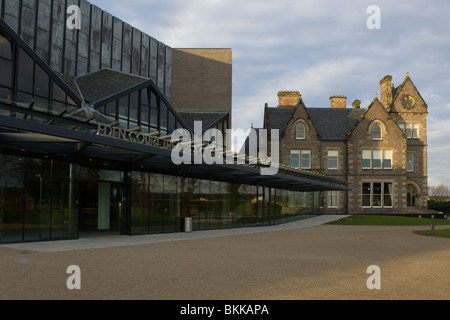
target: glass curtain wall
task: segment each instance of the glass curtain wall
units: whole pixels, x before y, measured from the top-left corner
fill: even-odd
[[[73,110],[79,107],[64,91],[46,71],[19,45],[9,37],[0,28],[0,99],[11,101],[16,101],[22,103],[34,103],[33,109],[41,111],[59,113],[64,109]],[[21,113],[13,113],[1,111],[3,115],[7,115],[22,118],[30,119],[31,117]],[[45,122],[47,120],[34,117],[33,120]]]
[[[0,154],[0,239],[0,243],[47,240],[54,239],[76,239],[77,224],[78,220],[77,193],[75,186],[75,179],[77,167],[68,163],[58,162],[51,159],[33,159],[12,155]]]
[[[159,132],[161,136],[169,135],[177,128],[181,128],[181,124],[176,119],[174,113],[170,111],[168,107],[155,91],[149,88],[140,89],[103,105],[100,101],[100,105],[95,107],[96,110],[106,115],[111,121],[118,121],[123,129],[132,129],[140,127],[140,132],[147,133]]]
[[[191,217],[193,222],[192,231],[242,227],[261,225],[272,225],[294,221],[320,214],[319,193],[315,192],[302,192],[260,187],[248,185],[183,177],[176,177],[144,172],[133,172],[132,177],[131,234],[140,234],[174,232],[183,231],[185,217]]]

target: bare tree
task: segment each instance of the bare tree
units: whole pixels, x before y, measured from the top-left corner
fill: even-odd
[[[447,200],[450,195],[450,188],[448,185],[442,184],[441,185],[435,186],[429,186],[428,190],[429,192],[429,196],[436,200],[441,201]]]

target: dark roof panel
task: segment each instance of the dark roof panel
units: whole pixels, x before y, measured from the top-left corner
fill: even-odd
[[[107,69],[103,69],[96,72],[77,78],[76,83],[84,98],[91,103],[94,103],[109,97],[130,88],[149,80],[146,78],[135,76],[128,74]]]
[[[319,133],[322,140],[334,140],[343,141],[347,140],[347,134],[357,125],[366,109],[343,109],[321,108],[306,108]]]
[[[267,108],[267,114],[269,123],[269,128],[272,129],[277,129],[281,132],[283,131],[295,109],[296,108]]]
[[[343,141],[347,140],[347,134],[357,125],[366,109],[345,108],[347,109],[317,108],[306,108],[306,109],[319,133],[322,140],[326,140]],[[267,108],[268,125],[270,129],[277,129],[281,132],[284,130],[296,108]]]

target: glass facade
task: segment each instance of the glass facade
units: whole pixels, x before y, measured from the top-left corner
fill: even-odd
[[[319,196],[319,192],[305,192],[291,191],[241,184],[192,178],[168,176],[155,173],[139,172],[132,172],[131,219],[131,234],[145,234],[183,231],[183,217],[193,217],[193,231],[276,224],[294,221],[320,214],[320,208],[317,200]]]
[[[96,110],[105,115],[111,121],[118,121],[121,127],[125,129],[130,129],[139,128],[140,132],[145,134],[148,133],[159,132],[160,136],[165,136],[170,134],[176,129],[182,127],[175,114],[170,109],[158,93],[150,87],[146,88],[138,89],[131,93],[117,98],[117,99],[95,107]]]
[[[104,232],[127,235],[175,232],[183,231],[185,217],[193,217],[193,231],[279,224],[321,214],[321,193],[292,191],[240,183],[238,178],[229,183],[212,177],[195,178],[195,174],[174,173],[161,174],[154,164],[143,166],[139,162],[156,155],[138,151],[129,152],[123,141],[110,144],[93,138],[98,124],[120,125],[122,129],[131,129],[163,139],[168,137],[175,129],[183,127],[184,122],[150,81],[93,104],[95,110],[81,107],[79,99],[59,77],[52,71],[12,32],[8,35],[0,29],[0,114],[5,123],[1,125],[5,137],[14,137],[8,142],[2,141],[0,152],[0,243],[7,243],[67,239],[76,239],[90,233]],[[298,167],[310,162],[310,152],[302,151],[295,160]],[[229,118],[225,117],[215,125],[221,130],[229,128]],[[93,134],[85,140],[73,135],[74,133]],[[26,127],[33,122],[39,123],[33,130]],[[120,159],[110,157],[122,154]],[[172,161],[161,156],[164,161]],[[120,147],[112,147],[120,143]]]
[[[78,216],[76,178],[75,178],[78,166],[49,159],[34,159],[5,154],[0,154],[1,165],[0,170],[0,243],[28,241],[35,241],[55,239],[70,239],[77,236]]]

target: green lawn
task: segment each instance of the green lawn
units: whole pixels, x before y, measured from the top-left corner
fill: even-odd
[[[363,215],[354,215],[331,222],[327,223],[327,225],[357,225],[390,226],[431,226],[433,222],[435,226],[444,225],[450,225],[450,220],[441,219],[419,218],[412,217],[392,216]],[[439,230],[434,230],[416,231],[415,233],[417,234],[450,238],[450,229],[441,229]]]
[[[351,216],[327,223],[329,225],[364,225],[387,226],[423,226],[430,225],[430,227],[433,221],[435,225],[450,225],[450,220],[442,219],[419,218],[413,217],[391,216],[369,215],[353,215]]]
[[[423,235],[435,236],[440,237],[450,238],[450,229],[441,229],[439,230],[434,230],[416,231],[415,233]]]

